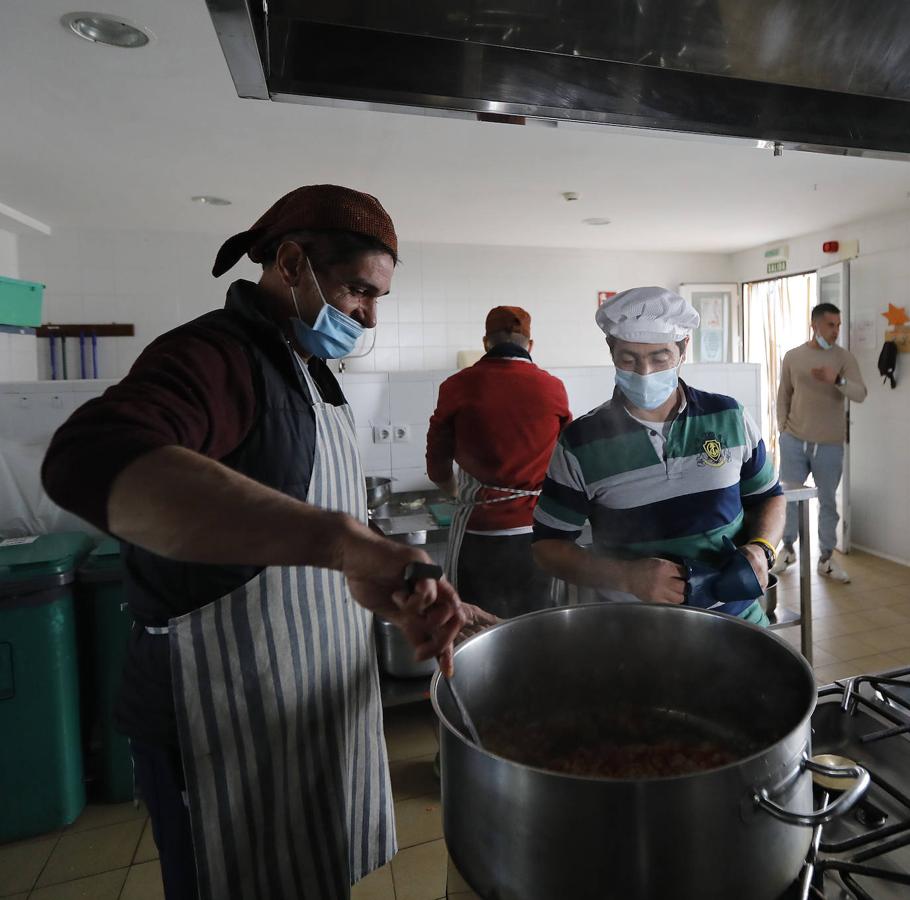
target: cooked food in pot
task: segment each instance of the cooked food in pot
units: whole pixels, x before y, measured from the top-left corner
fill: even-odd
[[[484,748],[498,755],[523,764],[569,775],[621,779],[645,779],[683,775],[718,768],[741,759],[755,750],[745,739],[720,736],[707,726],[667,710],[566,713],[542,721],[510,714],[494,722],[487,722],[480,732]]]

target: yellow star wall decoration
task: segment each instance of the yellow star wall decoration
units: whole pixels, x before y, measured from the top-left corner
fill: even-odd
[[[910,352],[910,319],[904,307],[899,307],[889,303],[888,311],[882,314],[887,320],[891,327],[885,331],[885,341],[895,341],[900,352]]]

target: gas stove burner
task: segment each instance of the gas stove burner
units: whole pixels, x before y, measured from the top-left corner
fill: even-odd
[[[852,815],[827,824],[815,835],[801,884],[800,900],[896,900],[910,895],[910,722],[910,668],[878,675],[859,676],[819,690],[819,701],[812,720],[814,753],[848,757],[870,771],[871,786]],[[824,792],[837,787],[830,783],[815,789]]]

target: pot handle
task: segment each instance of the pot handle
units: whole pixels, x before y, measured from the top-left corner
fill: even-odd
[[[783,822],[799,826],[813,827],[827,823],[849,811],[864,794],[870,783],[870,775],[866,769],[858,765],[838,767],[821,764],[804,757],[801,762],[800,771],[807,770],[831,777],[854,780],[854,784],[842,793],[837,799],[818,810],[804,814],[792,812],[783,808],[773,800],[773,796],[791,784],[792,780],[788,779],[786,784],[758,790],[752,795],[755,804]]]

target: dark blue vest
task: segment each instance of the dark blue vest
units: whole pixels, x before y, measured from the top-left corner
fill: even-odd
[[[292,352],[279,328],[261,313],[257,286],[240,280],[230,287],[225,309],[209,313],[175,330],[199,336],[228,333],[242,343],[250,359],[256,398],[256,420],[242,444],[220,462],[244,475],[301,500],[306,498],[314,462],[315,424],[309,391],[299,371]],[[261,570],[257,567],[192,564],[170,560],[135,546],[123,544],[124,587],[133,617],[142,624],[163,625],[171,618],[212,602],[250,580]],[[173,706],[168,637],[150,635],[139,627],[133,629],[114,716],[118,729],[134,739],[157,745],[177,746],[176,724]],[[323,360],[310,359],[308,369],[326,401],[338,405],[346,402],[337,382]]]
[[[315,452],[315,423],[309,392],[281,330],[259,311],[256,285],[239,280],[230,287],[225,309],[210,312],[176,330],[201,336],[216,332],[227,333],[244,345],[251,363],[256,400],[256,421],[240,446],[220,462],[254,480],[298,499],[306,500]],[[173,561],[131,545],[124,545],[127,596],[134,616],[145,624],[162,625],[169,618],[201,607],[250,580],[260,571],[257,567],[206,565]],[[322,360],[310,359],[309,371],[328,402],[338,405],[345,401],[336,379]]]

